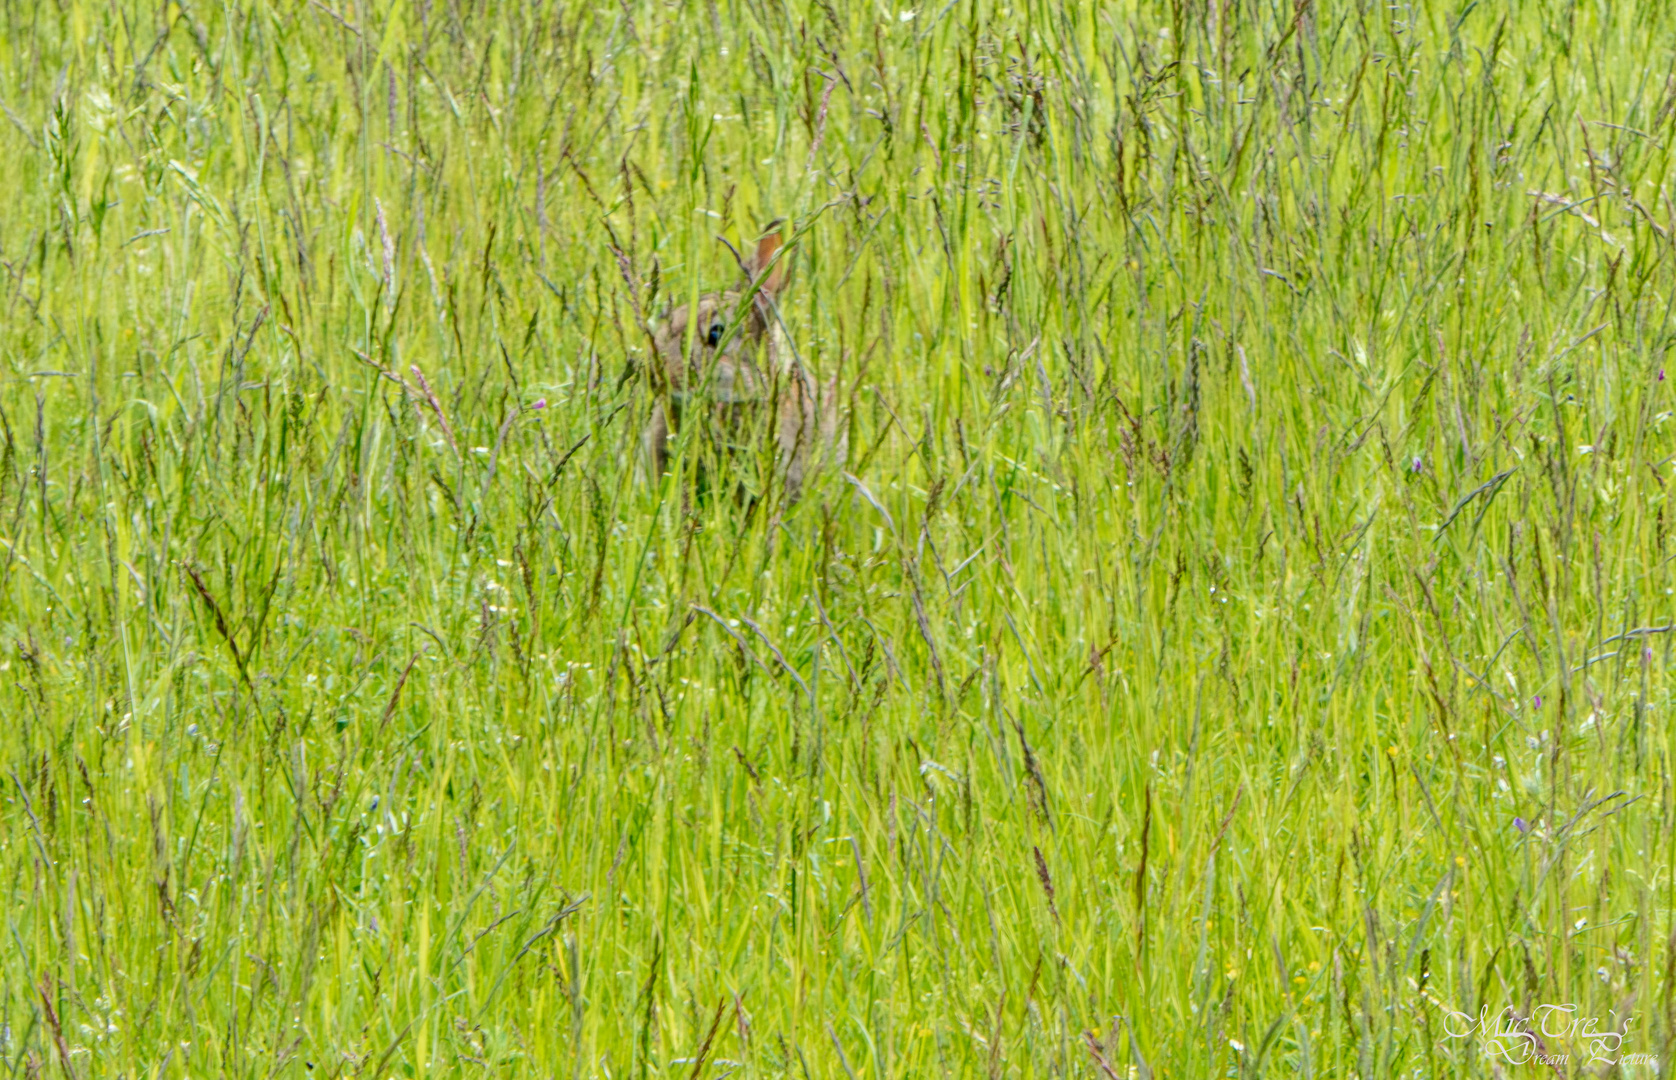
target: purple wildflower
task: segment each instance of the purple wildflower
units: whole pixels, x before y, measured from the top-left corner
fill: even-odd
[[[1513,826],[1522,833],[1528,832],[1529,827],[1527,822],[1521,817],[1515,817],[1513,821]]]

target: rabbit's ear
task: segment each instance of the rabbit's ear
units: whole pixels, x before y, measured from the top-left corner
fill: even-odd
[[[788,259],[783,258],[774,262],[770,269],[770,263],[784,244],[781,227],[776,223],[772,230],[759,240],[752,262],[752,278],[759,278],[767,269],[767,278],[761,281],[760,290],[771,297],[776,296],[785,283]]]

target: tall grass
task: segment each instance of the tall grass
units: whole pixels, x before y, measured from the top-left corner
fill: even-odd
[[[1106,3],[963,0],[912,8],[796,2],[106,4],[6,4],[1,38],[0,645],[7,946],[0,950],[0,1049],[8,1075],[302,1077],[1494,1075],[1482,1040],[1449,1038],[1445,1014],[1564,1002],[1630,1030],[1624,1049],[1667,1059],[1675,1027],[1670,694],[1673,272],[1676,19],[1664,4]],[[789,219],[795,273],[781,305],[802,362],[843,382],[849,475],[823,473],[795,506],[745,462],[741,500],[697,491],[690,459],[661,483],[638,463],[650,321],[739,275],[731,253],[776,217]]]

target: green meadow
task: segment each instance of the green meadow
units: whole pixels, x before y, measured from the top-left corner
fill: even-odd
[[[0,879],[0,1066],[13,1078],[683,1078],[1656,1076],[1676,1037],[1671,694],[1676,462],[1676,7],[1583,0],[1387,3],[1364,0],[936,0],[916,6],[819,0],[305,0],[300,3],[8,1],[0,15]],[[740,282],[736,260],[782,219],[790,278],[777,304],[799,365],[838,384],[847,456],[786,500],[764,424],[735,452],[688,424],[662,477],[643,462],[651,334],[672,308]]]

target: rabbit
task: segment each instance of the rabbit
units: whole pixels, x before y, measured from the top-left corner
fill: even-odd
[[[769,415],[776,444],[776,474],[782,482],[787,505],[797,502],[816,453],[842,464],[846,441],[838,432],[838,382],[836,376],[818,391],[813,378],[798,360],[775,306],[785,282],[787,258],[774,258],[784,245],[782,233],[776,226],[760,240],[750,258],[741,262],[748,281],[740,289],[701,296],[695,305],[677,306],[654,332],[653,384],[661,380],[667,389],[654,404],[642,438],[648,470],[653,478],[661,478],[667,470],[670,438],[683,423],[700,420],[685,407],[699,398],[707,400],[727,446],[739,450]],[[683,361],[690,326],[692,352]],[[730,333],[730,319],[743,322]]]

